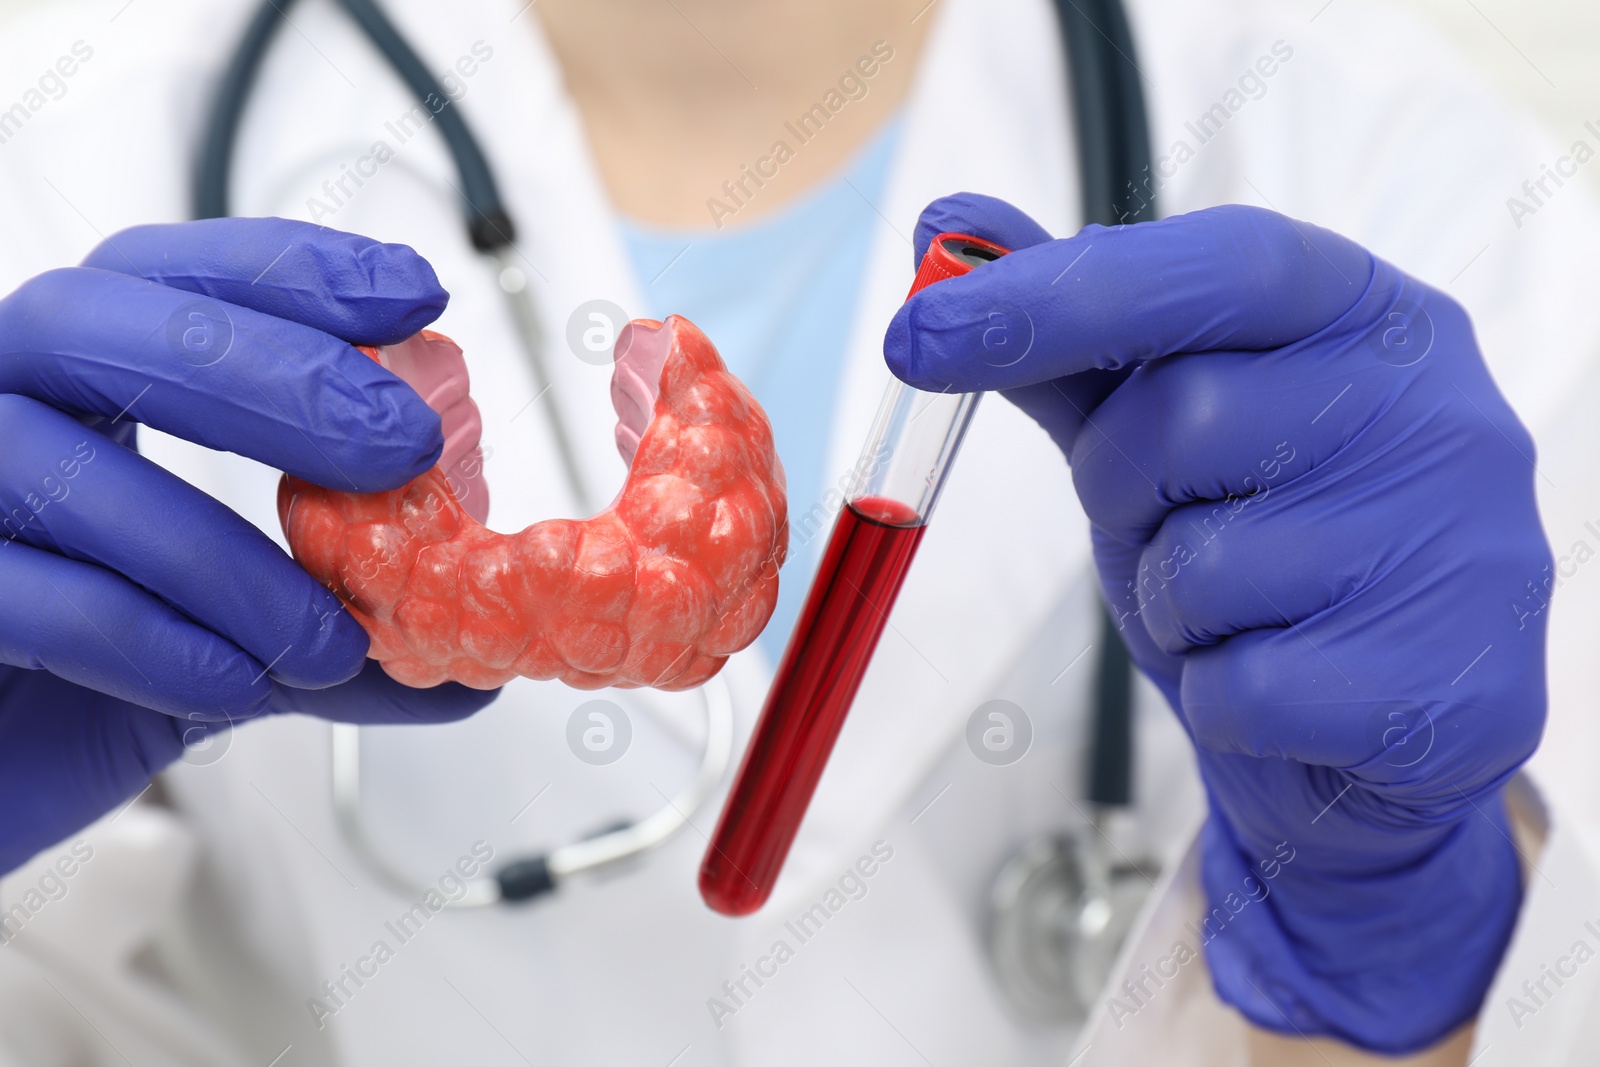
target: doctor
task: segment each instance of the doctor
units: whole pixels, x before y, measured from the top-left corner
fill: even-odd
[[[1140,719],[1139,819],[1106,831],[1160,881],[1092,1022],[1083,1032],[1018,1024],[981,949],[990,874],[1019,844],[1075,824],[1095,582],[1084,509],[1118,544],[1146,544],[1158,519],[1100,433],[1145,472],[1184,450],[1153,432],[1088,430],[1039,387],[1098,366],[1106,353],[1277,348],[1318,333],[1353,305],[1318,299],[1374,269],[1361,244],[1462,302],[1494,375],[1437,376],[1476,359],[1449,302],[1417,295],[1442,344],[1418,365],[1487,415],[1425,457],[1457,477],[1523,442],[1497,388],[1536,430],[1558,411],[1597,350],[1582,252],[1594,216],[1576,187],[1540,206],[1537,224],[1506,231],[1506,192],[1537,172],[1544,146],[1455,71],[1424,34],[1357,3],[1269,15],[1249,5],[1134,5],[1165,212],[1244,200],[1337,230],[1285,233],[1264,214],[1205,215],[1218,229],[1044,244],[1079,228],[1056,37],[1046,4],[488,5],[470,11],[422,0],[389,5],[489,143],[553,346],[573,354],[541,397],[518,359],[491,272],[465,245],[448,167],[410,100],[331,5],[306,4],[264,72],[235,188],[237,210],[330,228],[240,221],[116,235],[126,225],[183,219],[197,87],[210,84],[241,13],[225,5],[55,5],[6,35],[6,69],[55,72],[3,143],[7,510],[40,501],[9,545],[0,1042],[15,1062],[1261,1062],[1422,1050],[1436,1062],[1579,1062],[1598,972],[1581,966],[1595,881],[1580,846],[1518,778],[1508,810],[1501,781],[1530,749],[1543,709],[1533,651],[1545,613],[1527,607],[1529,640],[1460,682],[1504,700],[1444,746],[1461,796],[1426,793],[1432,825],[1304,766],[1339,761],[1269,721],[1206,721],[1169,656],[1229,627],[1264,631],[1277,619],[1233,617],[1233,589],[1191,605],[1136,568],[1101,536],[1098,562],[1142,662],[1203,744],[1201,782],[1189,738],[1157,696]],[[406,693],[361,668],[360,635],[253,529],[275,533],[275,470],[337,466],[374,488],[428,467],[439,452],[436,425],[414,398],[333,338],[392,340],[435,318],[467,351],[482,412],[497,529],[576,508],[552,463],[547,404],[560,404],[582,445],[589,494],[604,498],[620,477],[610,447],[606,371],[586,361],[570,325],[602,300],[633,314],[687,313],[715,339],[771,412],[791,472],[791,599],[814,564],[816,532],[887,375],[883,326],[895,315],[921,209],[954,188],[1000,197],[945,206],[954,219],[1018,245],[1015,271],[1041,271],[1115,283],[1102,306],[1119,307],[1141,281],[1187,264],[1181,293],[1214,309],[1202,325],[1151,307],[1080,349],[1039,316],[1041,353],[1002,378],[954,333],[943,361],[906,310],[890,329],[894,370],[931,381],[1019,390],[1020,407],[987,403],[779,888],[762,915],[735,924],[706,913],[692,891],[701,842],[688,834],[614,879],[577,885],[532,910],[458,913],[388,894],[364,875],[334,827],[324,718],[443,723],[470,714],[484,698],[455,689]],[[662,695],[619,699],[630,748],[613,764],[584,763],[566,746],[567,723],[588,695],[524,681],[455,725],[371,732],[368,818],[409,870],[451,897],[464,872],[652,809],[693,771],[697,705]],[[1457,516],[1467,556],[1504,541],[1498,564],[1535,580],[1545,560],[1514,463],[1464,491],[1414,500],[1363,536]],[[1159,371],[1182,398],[1205,389],[1238,451],[1218,477],[1277,459],[1276,416],[1306,401],[1293,352],[1273,366],[1286,377],[1185,380]],[[237,345],[200,392],[165,340],[188,293],[244,308]],[[1234,291],[1184,250],[1243,248],[1265,225],[1306,283],[1282,301]],[[1031,747],[1004,767],[976,760],[962,736],[974,708],[1004,698],[1032,724]],[[728,666],[742,739],[794,601],[768,636]],[[1358,665],[1441,617],[1463,623],[1465,600],[1408,601],[1420,621],[1397,634],[1366,634],[1348,646]],[[1340,517],[1293,541],[1289,577],[1325,577]],[[1326,883],[1357,868],[1379,928],[1338,921]],[[1282,753],[1289,782],[1260,783],[1217,747]],[[984,294],[1035,314],[1041,273]],[[1345,420],[1311,409],[1301,463]],[[117,448],[133,420],[143,453],[182,481]],[[1466,566],[1440,589],[1487,596]],[[1432,937],[1449,963],[1397,957]],[[1319,659],[1281,684],[1328,684]],[[262,712],[247,728],[213,733],[205,724]],[[822,101],[824,127],[787,132]],[[1191,845],[1208,794],[1217,817]]]

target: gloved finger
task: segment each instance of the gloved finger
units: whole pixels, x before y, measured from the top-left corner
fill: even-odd
[[[1407,507],[1419,495],[1435,499],[1468,497],[1485,484],[1515,485],[1528,474],[1525,463],[1509,447],[1468,450],[1475,462],[1414,467],[1405,478],[1393,478],[1369,455],[1349,452],[1305,478],[1228,502],[1211,501],[1175,508],[1142,553],[1139,563],[1140,618],[1162,649],[1175,655],[1247,630],[1291,626],[1359,602],[1374,633],[1395,627],[1384,598],[1403,601],[1426,589],[1464,587],[1456,601],[1462,611],[1482,610],[1482,617],[1453,619],[1447,632],[1432,636],[1437,653],[1425,661],[1451,677],[1474,653],[1498,639],[1493,635],[1512,614],[1504,608],[1525,591],[1527,561],[1542,554],[1531,487],[1518,498],[1502,495],[1486,509],[1529,517],[1526,532],[1495,530],[1488,521],[1457,509]]]
[[[919,265],[934,237],[941,233],[957,233],[985,239],[1013,251],[1049,242],[1053,236],[1024,212],[1003,200],[977,193],[961,192],[934,200],[920,214],[914,233],[914,267]]]
[[[0,303],[0,392],[23,394],[76,414],[127,417],[208,447],[240,453],[313,482],[344,490],[366,492],[396,488],[435,464],[443,448],[439,417],[405,383],[345,343],[315,329],[245,308],[197,298],[154,282],[95,269],[69,268],[39,274]]]
[[[0,541],[0,662],[32,669],[43,669],[63,679],[165,714],[201,721],[246,719],[264,710],[273,692],[264,664],[116,574],[92,564],[66,558],[13,541]]]
[[[1142,620],[1143,606],[1149,596],[1146,586],[1149,576],[1140,570],[1144,546],[1131,545],[1110,537],[1097,527],[1091,526],[1090,533],[1097,570],[1110,619],[1134,660],[1157,687],[1174,709],[1178,708],[1183,659],[1161,650]]]
[[[1236,510],[1245,500],[1312,472],[1359,441],[1364,449],[1390,448],[1425,455],[1431,441],[1449,432],[1448,448],[1459,449],[1487,440],[1497,447],[1525,435],[1503,401],[1487,388],[1488,373],[1475,349],[1470,322],[1462,308],[1380,262],[1371,288],[1354,315],[1374,325],[1368,330],[1269,352],[1218,352],[1177,355],[1143,365],[1095,410],[1069,452],[1075,486],[1091,522],[1134,544],[1147,539],[1175,506],[1204,500]],[[1395,361],[1382,342],[1396,308],[1424,309],[1434,348],[1451,356],[1415,362]]]
[[[0,872],[8,872],[51,843],[61,840],[130,800],[148,785],[151,777],[183,754],[185,736],[204,734],[209,725],[169,716],[73,685],[44,671],[0,667],[0,810],[6,811],[5,832],[0,835]]]
[[[107,238],[88,255],[82,266],[135,275],[178,289],[309,326],[351,343],[379,345],[399,342],[438,319],[449,299],[428,262],[407,245],[390,244],[304,222],[277,218],[227,218],[133,227]]]
[[[1336,486],[1363,485],[1362,493],[1322,494],[1306,482],[1293,484],[1243,509],[1204,543],[1179,508],[1143,556],[1140,620],[1160,645],[1183,654],[1182,704],[1198,744],[1214,750],[1273,756],[1361,771],[1389,783],[1439,771],[1439,764],[1385,758],[1368,767],[1379,748],[1406,743],[1402,722],[1415,733],[1441,729],[1441,752],[1481,747],[1480,740],[1543,714],[1543,680],[1537,630],[1528,630],[1514,608],[1526,591],[1530,561],[1547,558],[1530,473],[1510,448],[1472,452],[1474,463],[1419,464],[1407,479],[1378,479],[1363,459],[1329,465]],[[1437,500],[1471,500],[1484,484],[1516,487],[1473,510],[1444,507],[1398,511],[1396,505],[1422,493]],[[1452,589],[1450,618],[1441,620],[1432,590]],[[1188,562],[1168,568],[1148,561],[1161,555]],[[1172,552],[1174,544],[1188,544],[1194,551]],[[1478,779],[1460,778],[1463,789]]]
[[[497,698],[499,690],[478,690],[451,682],[424,689],[410,688],[388,676],[376,660],[368,660],[359,674],[348,683],[325,689],[295,689],[279,686],[272,702],[273,710],[303,713],[332,721],[366,724],[432,724],[457,721],[482,710]]]
[[[1367,786],[1383,786],[1389,799],[1402,800],[1414,812],[1457,812],[1463,798],[1500,785],[1536,749],[1544,720],[1545,692],[1541,658],[1534,657],[1484,686],[1466,686],[1471,671],[1455,687],[1441,675],[1412,680],[1398,665],[1422,662],[1432,647],[1421,647],[1394,661],[1392,670],[1376,670],[1371,664],[1371,635],[1360,631],[1356,614],[1334,612],[1288,628],[1254,630],[1185,655],[1181,705],[1194,741],[1206,751],[1285,759],[1346,770]],[[1411,635],[1438,627],[1437,620],[1420,618],[1402,608],[1392,613],[1392,632]],[[1496,739],[1491,749],[1482,744],[1485,736]],[[1460,665],[1466,670],[1476,652]]]
[[[1111,535],[1133,544],[1147,542],[1177,508],[1196,503],[1236,512],[1247,501],[1282,486],[1327,460],[1384,402],[1399,373],[1390,367],[1341,368],[1321,359],[1309,366],[1294,353],[1231,352],[1175,356],[1141,367],[1103,401],[1085,421],[1068,454],[1076,491],[1090,520]],[[1316,417],[1337,395],[1339,416]]]
[[[960,277],[926,288],[897,311],[885,338],[885,356],[892,372],[917,388],[970,391],[1013,388],[1089,370],[1119,368],[1180,352],[1273,349],[1304,339],[1337,323],[1367,290],[1375,261],[1362,247],[1332,233],[1265,210],[1230,205],[1128,227],[1087,227],[1074,237],[1022,249]],[[986,351],[983,339],[998,317],[1008,322],[1012,333],[1025,338],[997,356]]]
[[[66,414],[28,397],[0,395],[0,530],[26,544],[108,567],[268,666],[270,677],[294,686],[317,688],[344,682],[359,670],[369,646],[365,633],[335,598],[260,530],[216,500],[143,457],[103,441]]]

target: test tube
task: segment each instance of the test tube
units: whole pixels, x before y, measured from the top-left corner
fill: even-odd
[[[893,381],[887,390],[792,635],[698,874],[701,896],[712,909],[727,915],[746,915],[759,909],[769,897],[909,569],[981,394],[929,393]],[[934,282],[964,274],[1007,253],[1005,248],[970,236],[946,233],[933,238],[906,299]]]

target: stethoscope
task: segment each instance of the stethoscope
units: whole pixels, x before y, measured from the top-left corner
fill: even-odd
[[[1148,877],[1117,853],[1102,821],[1131,800],[1132,761],[1131,667],[1126,650],[1108,617],[1101,624],[1089,764],[1091,824],[1086,830],[1046,836],[1024,846],[1004,864],[994,882],[989,911],[989,948],[998,983],[1017,1012],[1038,1020],[1071,1021],[1083,1018],[1147,890]],[[1069,72],[1085,221],[1111,225],[1154,218],[1147,120],[1129,25],[1120,0],[1054,0]],[[481,146],[434,76],[374,0],[337,0],[419,102],[442,101],[433,121],[454,160],[470,243],[492,261],[536,388],[543,394],[551,382],[540,320],[516,248],[516,230]],[[489,877],[474,881],[456,908],[526,901],[550,892],[576,874],[611,866],[659,846],[681,830],[717,788],[731,757],[733,712],[729,691],[720,676],[702,688],[708,729],[699,769],[679,794],[652,815],[545,853],[510,861]],[[259,69],[294,0],[264,0],[222,76],[202,143],[193,201],[197,218],[227,216],[233,151]],[[419,900],[430,888],[407,875],[376,848],[362,812],[360,727],[332,723],[331,785],[339,826],[351,849],[379,882],[403,895]],[[547,410],[565,479],[580,506],[591,504],[573,441],[557,404]]]

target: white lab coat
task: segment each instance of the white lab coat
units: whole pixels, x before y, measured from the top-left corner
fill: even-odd
[[[1068,1063],[1163,1063],[1236,1062],[1242,1030],[1191,966],[1129,1020],[1105,1003],[1084,1034],[1016,1023],[991,981],[983,948],[990,877],[1025,839],[1081,824],[1084,717],[1095,633],[1085,524],[1058,451],[1011,406],[986,402],[771,903],[756,918],[724,920],[698,902],[693,875],[715,813],[624,873],[574,885],[532,908],[438,913],[402,941],[390,927],[414,903],[380,888],[338,834],[329,797],[327,725],[295,716],[254,723],[162,779],[166,808],[142,803],[79,836],[93,851],[0,954],[0,1063],[341,1064],[446,1062],[571,1064]],[[1592,204],[1574,184],[1514,230],[1502,200],[1560,151],[1527,129],[1413,23],[1355,0],[1331,6],[1141,0],[1131,7],[1158,158],[1186,137],[1192,150],[1160,192],[1167,214],[1225,201],[1259,202],[1344,232],[1466,302],[1503,387],[1536,430],[1577,434],[1562,414],[1600,349]],[[297,6],[263,73],[237,157],[234,211],[310,218],[310,196],[337,210],[321,222],[417,247],[454,295],[439,325],[466,349],[484,424],[496,529],[572,511],[490,267],[466,245],[447,156],[431,130],[400,145],[391,124],[413,103],[355,29],[325,0]],[[25,84],[82,38],[95,54],[0,150],[0,290],[80,255],[123,225],[185,218],[196,129],[243,17],[240,4],[55,2],[4,34],[0,66]],[[902,147],[883,198],[837,409],[827,469],[846,472],[886,380],[878,342],[912,267],[907,237],[924,202],[960,188],[1004,196],[1062,234],[1080,224],[1066,94],[1052,12],[1042,0],[941,0],[909,105]],[[645,815],[690,776],[699,754],[700,706],[695,696],[623,696],[635,733],[625,758],[600,768],[573,759],[563,738],[568,713],[590,695],[521,680],[473,720],[441,728],[368,730],[368,818],[383,848],[425,884],[486,843],[500,860],[557,845],[621,817]],[[436,72],[486,43],[460,107],[485,144],[512,212],[554,355],[554,391],[579,439],[593,496],[606,499],[620,481],[604,370],[567,355],[565,323],[585,300],[643,306],[560,74],[520,0],[466,4],[390,0],[387,6]],[[1118,846],[1168,870],[1119,967],[1133,977],[1200,906],[1190,846],[1202,804],[1185,743],[1166,710],[1144,693],[1139,716],[1138,811]],[[1514,986],[1555,958],[1578,908],[1599,904],[1578,818],[1568,817],[1532,859],[1562,890],[1543,894],[1538,873],[1504,982]],[[142,431],[142,448],[277,536],[273,471]],[[1537,1037],[1548,1063],[1578,1062],[1576,1029],[1594,995],[1597,965],[1507,1031],[1501,990],[1485,1006],[1486,1064]],[[969,713],[994,697],[1017,702],[1034,722],[1033,749],[1010,768],[979,763],[962,740]],[[875,846],[892,854],[817,936],[800,945],[784,928]],[[1293,53],[1203,146],[1185,130],[1281,40]],[[727,665],[742,744],[762,698],[772,665],[754,648]],[[1577,656],[1554,712],[1570,738],[1590,739],[1594,691]],[[1581,815],[1599,811],[1572,752],[1552,761],[1553,791]],[[323,190],[383,139],[395,155],[349,199]],[[55,851],[0,882],[0,907],[38,888]],[[787,937],[794,954],[736,1000],[726,990]],[[339,1010],[316,1021],[308,999]]]

